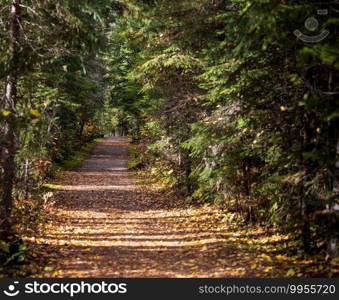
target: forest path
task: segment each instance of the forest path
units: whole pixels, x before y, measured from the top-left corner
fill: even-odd
[[[217,207],[205,206],[196,207],[184,205],[179,206],[159,192],[145,190],[135,184],[136,178],[127,171],[128,149],[128,141],[123,138],[108,138],[99,143],[89,157],[77,169],[61,173],[62,181],[55,186],[59,191],[56,197],[56,203],[52,211],[51,218],[44,235],[34,241],[48,250],[51,261],[55,261],[54,272],[45,276],[64,277],[226,277],[277,276],[276,268],[266,251],[259,252],[251,247],[253,240],[267,239],[273,236],[272,243],[276,242],[273,235],[268,236],[259,228],[249,231],[230,228],[218,213]]]

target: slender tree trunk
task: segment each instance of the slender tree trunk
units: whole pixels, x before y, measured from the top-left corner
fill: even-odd
[[[329,138],[328,148],[332,149],[335,144],[335,148],[332,154],[335,161],[334,165],[329,168],[333,176],[332,187],[333,197],[334,201],[330,204],[327,207],[330,216],[328,226],[329,230],[329,234],[327,248],[327,252],[330,257],[336,257],[338,254],[338,228],[337,226],[338,220],[339,202],[338,204],[339,194],[339,138],[339,120],[330,120]],[[333,86],[333,73],[331,69],[329,72],[328,91],[334,91]]]
[[[337,203],[337,201],[339,194],[339,159],[335,164],[333,171],[334,175],[333,186],[334,202],[327,206],[331,217],[329,218],[331,223],[329,224],[330,230],[330,236],[328,242],[327,253],[328,251],[329,256],[334,257],[338,256],[338,247],[337,226],[337,222],[339,207],[339,203]],[[336,142],[337,140],[336,149],[336,155],[339,156],[339,133],[337,129],[336,130]]]
[[[302,154],[300,158],[301,160],[301,168],[305,173],[305,177],[302,181],[300,187],[300,204],[301,222],[302,222],[301,226],[301,230],[303,245],[303,247],[306,253],[310,253],[311,249],[311,235],[309,213],[309,198],[307,195],[306,181],[307,183],[313,175],[313,162],[308,159],[304,159]],[[310,121],[313,117],[305,114],[305,119],[304,117],[305,122],[302,139],[302,146],[303,152],[309,152],[313,149],[314,145],[312,143],[312,132],[310,124]]]
[[[83,136],[83,134],[84,128],[86,124],[86,120],[81,120],[80,123],[80,127],[78,137],[80,143],[81,143]]]
[[[307,197],[303,194],[305,194],[305,189],[301,186],[302,191],[301,198],[301,217],[302,221],[301,228],[302,234],[303,248],[305,252],[309,253],[311,249],[311,238],[310,223],[308,214]]]
[[[14,160],[16,151],[15,130],[17,120],[15,107],[17,95],[17,81],[19,54],[19,45],[20,25],[19,21],[20,15],[20,0],[13,0],[11,5],[10,26],[10,34],[9,45],[10,49],[9,64],[9,74],[6,79],[5,93],[4,98],[4,110],[8,111],[9,113],[4,123],[4,134],[3,167],[4,171],[2,184],[3,193],[4,215],[7,220],[9,220],[13,206],[13,197],[12,195],[15,176],[15,162]]]

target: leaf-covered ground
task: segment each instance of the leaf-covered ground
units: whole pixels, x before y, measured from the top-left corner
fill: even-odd
[[[48,261],[48,265],[40,276],[65,277],[267,277],[290,276],[334,276],[337,271],[333,261],[316,258],[303,258],[298,251],[293,252],[289,248],[297,246],[290,237],[262,227],[240,226],[225,221],[224,215],[215,206],[188,206],[151,188],[142,187],[136,184],[137,178],[127,171],[128,143],[125,139],[111,138],[100,142],[91,155],[81,166],[73,171],[61,172],[56,183],[50,184],[50,188],[57,191],[55,201],[46,230],[41,236],[26,238],[30,245],[39,250]]]

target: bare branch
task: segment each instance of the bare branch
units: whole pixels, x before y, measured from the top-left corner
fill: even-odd
[[[28,6],[21,4],[20,3],[20,7],[21,7],[25,8],[33,13],[33,14],[38,15],[38,14],[35,10]]]

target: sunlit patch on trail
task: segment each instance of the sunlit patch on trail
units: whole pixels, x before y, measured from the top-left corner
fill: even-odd
[[[298,276],[299,272],[293,265],[295,260],[279,249],[279,245],[285,245],[290,242],[290,237],[271,230],[251,226],[251,230],[224,221],[216,207],[210,206],[191,207],[168,206],[168,199],[162,199],[158,193],[142,189],[134,185],[134,180],[127,171],[112,171],[127,166],[127,143],[120,140],[109,139],[99,143],[91,157],[75,170],[62,173],[62,181],[44,186],[56,191],[55,204],[45,234],[37,238],[26,238],[37,247],[45,247],[50,256],[50,260],[56,264],[55,272],[42,275],[56,277],[267,277],[285,275],[292,268],[293,274]],[[297,263],[308,269],[310,263],[306,261]]]
[[[49,187],[51,189],[65,191],[92,191],[109,190],[107,191],[114,190],[131,190],[129,189],[133,187],[133,185],[49,185],[45,187]]]

